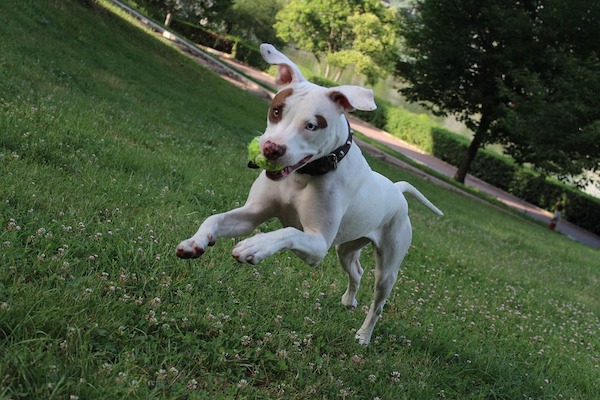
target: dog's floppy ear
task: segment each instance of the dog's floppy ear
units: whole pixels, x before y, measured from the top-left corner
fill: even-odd
[[[283,86],[295,82],[301,82],[306,80],[303,76],[298,68],[290,59],[280,52],[272,45],[264,42],[260,47],[261,54],[265,61],[271,64],[278,66],[278,72],[275,83],[279,86]]]
[[[346,111],[353,111],[356,109],[366,111],[371,111],[376,109],[377,107],[375,103],[373,91],[359,86],[349,85],[344,85],[342,86],[334,87],[328,90],[327,94],[330,99],[342,107]]]

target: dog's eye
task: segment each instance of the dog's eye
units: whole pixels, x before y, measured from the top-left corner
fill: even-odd
[[[305,129],[309,131],[315,131],[319,128],[318,127],[317,125],[310,122],[306,124]]]
[[[271,108],[269,112],[269,118],[270,122],[275,123],[279,122],[281,120],[282,116],[283,107],[280,105],[276,105]]]

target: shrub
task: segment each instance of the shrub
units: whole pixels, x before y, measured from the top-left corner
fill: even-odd
[[[259,69],[265,71],[269,68],[269,64],[263,59],[260,53],[260,49],[256,46],[247,43],[236,38],[232,51],[232,56],[237,60],[251,66]]]
[[[332,87],[340,85],[337,82],[315,75],[312,76],[307,79],[311,82],[321,86],[329,88]]]
[[[170,28],[174,31],[191,41],[200,45],[212,48],[219,51],[231,54],[234,46],[234,42],[223,36],[211,31],[205,29],[201,27],[182,20],[174,19],[171,23]]]
[[[491,183],[495,186],[505,191],[510,191],[516,173],[520,167],[510,160],[493,152],[484,150],[480,150],[472,165],[472,170],[475,171],[475,176],[487,182]]]
[[[566,198],[566,206],[564,214],[569,221],[583,228],[600,235],[600,201],[593,197],[567,187],[564,193]]]
[[[378,103],[378,109],[371,111],[355,111],[354,114],[356,117],[377,127],[382,127],[386,126],[387,122],[387,115],[386,108],[381,106]]]
[[[410,143],[415,145],[425,151],[433,154],[434,145],[431,130],[435,127],[433,123],[426,114],[413,114],[403,109],[397,108],[389,108],[387,112],[386,124],[384,129],[396,136]]]
[[[515,175],[510,191],[516,196],[524,200],[537,205],[548,210],[552,210],[559,199],[564,204],[563,217],[570,222],[587,230],[596,234],[600,234],[600,201],[593,197],[557,181],[547,179],[532,171],[528,171],[525,169],[519,169]]]
[[[231,55],[237,60],[264,71],[268,68],[268,64],[263,60],[258,47],[247,43],[237,37],[221,35],[185,21],[177,20],[173,20],[171,24],[171,29],[189,40],[202,46],[209,47],[214,49]]]

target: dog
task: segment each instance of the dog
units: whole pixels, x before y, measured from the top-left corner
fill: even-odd
[[[369,243],[373,244],[376,263],[374,297],[364,322],[355,334],[359,344],[368,345],[375,325],[397,278],[400,265],[408,250],[412,239],[412,231],[407,202],[403,193],[410,193],[436,214],[444,214],[407,181],[395,183],[371,169],[358,146],[353,143],[351,129],[344,113],[357,109],[368,111],[376,109],[372,90],[348,84],[327,89],[307,81],[295,64],[270,44],[262,44],[260,48],[263,58],[269,63],[277,66],[276,84],[279,90],[272,100],[268,111],[267,126],[259,141],[261,151],[266,159],[286,167],[277,171],[262,171],[251,187],[246,203],[241,207],[208,217],[193,236],[177,245],[176,255],[181,258],[195,258],[200,256],[221,237],[249,236],[263,222],[276,216],[284,227],[271,232],[257,234],[239,242],[232,250],[233,257],[240,263],[256,264],[276,253],[286,249],[291,250],[309,265],[317,265],[326,255],[331,246],[335,246],[339,261],[349,277],[347,288],[341,299],[343,305],[354,310],[357,306],[356,296],[363,272],[359,259],[361,249]]]

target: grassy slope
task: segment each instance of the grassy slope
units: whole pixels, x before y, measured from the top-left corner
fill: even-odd
[[[233,241],[224,239],[199,261],[179,261],[173,255],[174,246],[210,214],[242,203],[256,172],[244,168],[245,143],[264,127],[266,104],[236,89],[161,43],[101,8],[88,8],[69,0],[3,0],[0,15],[12,15],[0,27],[0,246],[0,398],[212,398],[216,397],[261,398],[488,398],[592,398],[600,393],[598,253],[523,220],[466,199],[372,160],[373,166],[394,180],[409,179],[447,214],[438,219],[413,200],[410,213],[415,227],[414,243],[369,348],[357,347],[350,332],[362,323],[363,311],[347,312],[338,304],[346,281],[332,253],[318,268],[311,269],[286,252],[254,268],[236,264],[229,254]],[[361,307],[371,302],[372,273],[366,273],[358,301]],[[362,262],[369,271],[373,260],[367,249]]]

